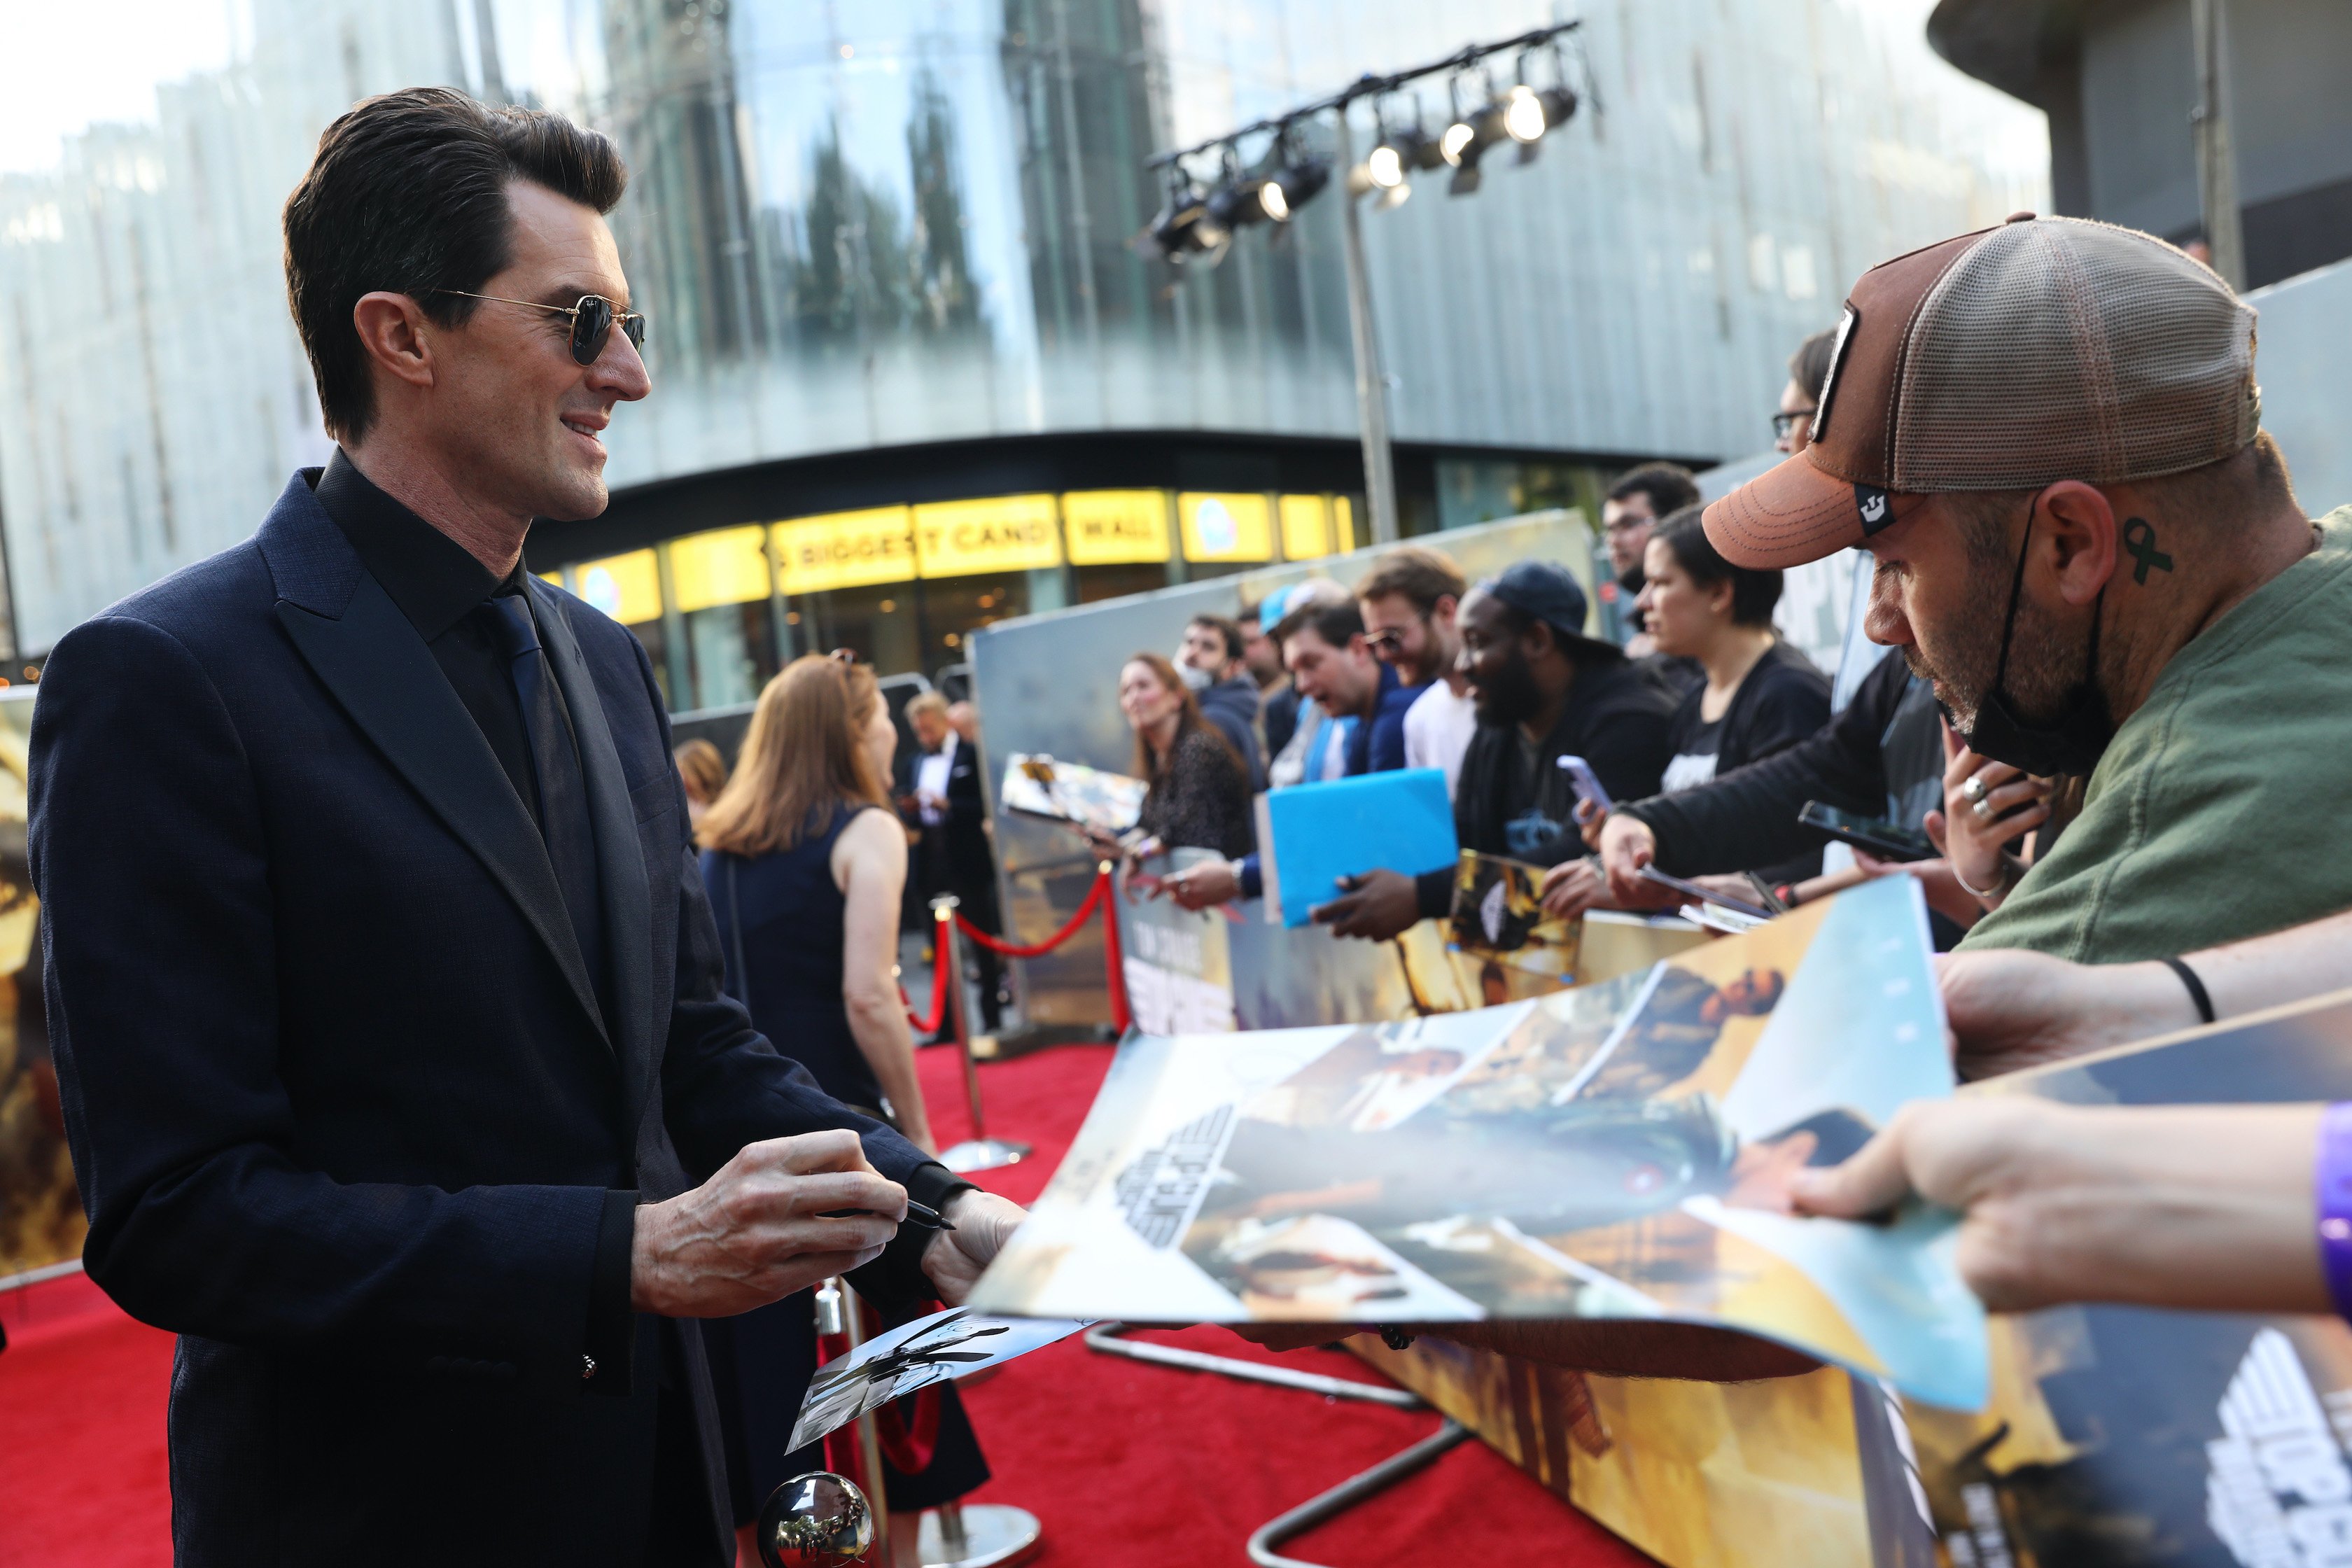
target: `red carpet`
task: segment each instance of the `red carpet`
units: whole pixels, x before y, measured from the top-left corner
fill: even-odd
[[[1244,1564],[1244,1541],[1261,1523],[1433,1431],[1435,1415],[1326,1402],[1313,1395],[1098,1356],[1075,1340],[1037,1353],[969,1393],[969,1405],[997,1479],[974,1500],[1016,1503],[1039,1515],[1046,1530],[1038,1568],[1224,1568]],[[171,1562],[163,1418],[171,1337],[127,1320],[79,1276],[0,1296],[11,1348],[0,1356],[0,1426],[8,1455],[0,1493],[0,1568],[163,1568]],[[1550,1568],[1635,1568],[1650,1563],[1475,1442],[1284,1550],[1292,1556],[1361,1568],[1442,1562],[1471,1565],[1542,1563]],[[1109,1048],[1071,1047],[981,1069],[991,1131],[1034,1142],[1036,1157],[984,1180],[1019,1201],[1034,1197],[1067,1144],[1109,1059]],[[969,1130],[954,1053],[930,1048],[919,1058],[937,1135],[951,1142]],[[1220,1354],[1260,1354],[1222,1330],[1197,1329],[1164,1337]],[[1360,1380],[1371,1376],[1352,1356],[1310,1351],[1286,1363]]]

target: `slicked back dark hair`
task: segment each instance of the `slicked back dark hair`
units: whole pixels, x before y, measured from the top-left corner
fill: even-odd
[[[286,203],[283,217],[289,304],[313,370],[326,427],[341,442],[362,438],[375,413],[368,362],[352,319],[363,295],[381,290],[409,295],[431,321],[462,325],[478,302],[441,290],[478,291],[511,259],[512,228],[506,187],[515,179],[528,180],[603,214],[617,204],[626,184],[627,170],[611,140],[550,112],[484,105],[455,89],[420,87],[364,100],[331,124],[322,135],[311,165]]]

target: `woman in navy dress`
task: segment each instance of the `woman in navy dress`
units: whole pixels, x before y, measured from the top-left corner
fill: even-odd
[[[732,776],[700,826],[701,867],[727,961],[728,987],[778,1050],[803,1065],[829,1093],[854,1108],[885,1118],[925,1151],[936,1151],[914,1065],[912,1040],[894,970],[908,846],[886,791],[897,734],[871,668],[810,655],[789,665],[761,693]],[[824,1466],[816,1447],[788,1455],[783,1447],[816,1364],[812,1298],[807,1291],[730,1321],[711,1340],[738,1526],[750,1522],[769,1492],[786,1478]],[[911,1476],[885,1466],[893,1540],[913,1545],[919,1511],[959,1497],[986,1480],[988,1471],[952,1390],[945,1387],[938,1439],[929,1467]]]

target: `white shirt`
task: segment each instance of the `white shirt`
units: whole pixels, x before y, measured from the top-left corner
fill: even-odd
[[[922,802],[919,809],[922,822],[927,826],[937,826],[945,820],[946,811],[943,803],[946,796],[959,736],[950,729],[939,751],[923,754],[917,764],[916,789]]]
[[[1402,722],[1407,768],[1439,768],[1444,771],[1449,801],[1455,795],[1463,762],[1476,726],[1474,700],[1466,693],[1456,696],[1447,680],[1435,680],[1409,708]]]

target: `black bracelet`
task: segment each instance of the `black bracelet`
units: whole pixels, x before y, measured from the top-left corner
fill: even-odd
[[[2165,957],[2159,960],[2179,978],[2188,991],[2202,1023],[2210,1026],[2217,1021],[2216,1013],[2208,991],[2199,976],[2181,958]]]
[[[1417,1337],[1395,1326],[1381,1326],[1378,1331],[1382,1341],[1392,1351],[1402,1352],[1409,1349],[1414,1342]]]

